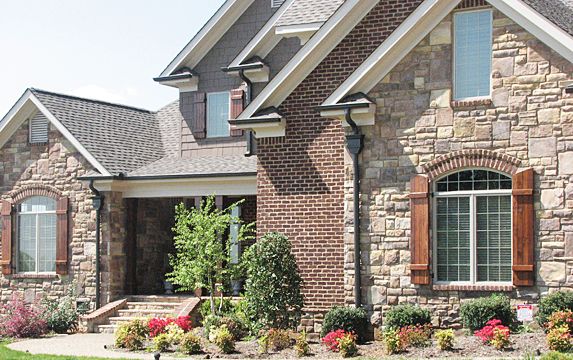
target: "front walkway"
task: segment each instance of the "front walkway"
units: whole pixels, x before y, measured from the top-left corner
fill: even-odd
[[[144,354],[125,353],[106,349],[105,346],[109,347],[114,342],[114,338],[113,334],[76,334],[74,335],[58,335],[53,337],[20,341],[8,345],[7,347],[15,351],[28,352],[32,354],[58,355],[75,356],[84,356],[121,359],[127,359],[154,360],[153,353]],[[173,360],[175,358],[162,355],[160,360]]]

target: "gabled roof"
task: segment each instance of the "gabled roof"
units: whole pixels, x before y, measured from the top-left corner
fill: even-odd
[[[286,11],[280,18],[275,26],[287,26],[308,24],[317,23],[323,23],[327,21],[342,4],[345,0],[296,0]]]
[[[562,29],[571,35],[573,35],[573,0],[523,0],[523,2],[544,16],[549,20]]]
[[[461,1],[426,0],[392,33],[334,93],[323,102],[322,106],[327,107],[337,104],[346,96],[358,92],[367,93],[387,75],[419,42],[433,30],[443,18],[449,14]],[[573,1],[552,0],[546,3],[541,1],[531,0],[488,0],[489,3],[539,39],[569,61],[573,63],[573,36],[553,21],[567,21],[573,11]],[[554,19],[560,20],[552,20],[544,15],[541,11]],[[561,15],[557,15],[556,11],[561,11]],[[529,2],[535,9],[524,2]],[[561,9],[561,5],[565,6],[566,10]]]
[[[193,69],[200,61],[224,35],[228,30],[249,7],[255,0],[226,0],[224,3],[214,15],[162,72],[158,78],[167,78],[181,67],[185,66]]]

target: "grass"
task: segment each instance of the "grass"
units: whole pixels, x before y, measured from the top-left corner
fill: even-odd
[[[2,341],[0,344],[0,359],[5,360],[111,360],[113,359],[108,359],[92,357],[64,356],[46,355],[34,355],[9,349],[7,346],[10,343],[6,341]]]

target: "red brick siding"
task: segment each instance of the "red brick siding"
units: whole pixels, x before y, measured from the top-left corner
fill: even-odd
[[[271,231],[278,231],[289,235],[305,282],[306,307],[311,308],[324,308],[344,302],[344,177],[344,132],[339,122],[321,118],[316,109],[392,32],[421,2],[421,0],[382,0],[285,101],[281,107],[287,119],[286,137],[282,138],[260,139],[258,146],[258,171],[257,226],[259,236]]]

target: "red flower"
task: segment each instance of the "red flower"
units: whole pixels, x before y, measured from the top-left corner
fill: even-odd
[[[337,352],[339,351],[339,340],[343,337],[348,334],[352,334],[353,333],[348,333],[341,329],[334,331],[332,331],[322,338],[322,342],[330,351]]]

